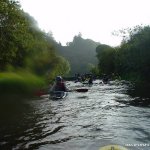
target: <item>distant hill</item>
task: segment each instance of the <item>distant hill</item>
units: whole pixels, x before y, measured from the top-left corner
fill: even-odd
[[[84,73],[88,72],[88,65],[90,64],[94,64],[94,65],[98,64],[98,61],[96,57],[96,47],[101,44],[99,43],[89,39],[83,39],[80,34],[77,36],[75,36],[72,42],[67,43],[67,46],[61,46],[61,44],[57,44],[57,48],[58,53],[68,60],[71,66],[71,73],[72,75],[76,73]]]

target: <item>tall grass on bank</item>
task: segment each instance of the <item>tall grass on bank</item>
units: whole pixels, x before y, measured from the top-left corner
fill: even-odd
[[[0,73],[0,94],[1,96],[14,95],[22,95],[26,96],[33,95],[34,92],[39,89],[45,86],[45,84],[44,79],[41,78],[35,75],[28,72],[23,72],[23,71],[21,72],[15,72],[17,73],[11,72],[4,72]]]

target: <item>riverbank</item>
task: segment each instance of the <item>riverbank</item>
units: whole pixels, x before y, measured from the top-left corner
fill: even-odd
[[[19,71],[21,72],[4,72],[0,73],[0,97],[4,97],[8,98],[15,97],[24,97],[33,96],[33,95],[35,92],[36,91],[44,87],[45,87],[46,83],[45,83],[44,79],[31,73],[27,72]]]

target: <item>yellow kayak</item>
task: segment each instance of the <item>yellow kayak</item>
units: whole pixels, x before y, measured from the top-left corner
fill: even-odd
[[[108,145],[106,146],[102,147],[98,150],[129,150],[127,148],[117,145]]]

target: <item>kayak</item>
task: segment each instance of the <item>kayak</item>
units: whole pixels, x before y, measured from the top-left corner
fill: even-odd
[[[129,150],[125,148],[125,147],[117,145],[109,145],[102,147],[98,150]]]
[[[67,92],[61,91],[55,91],[51,93],[50,92],[50,97],[48,98],[55,99],[62,99],[66,97],[67,96]]]

